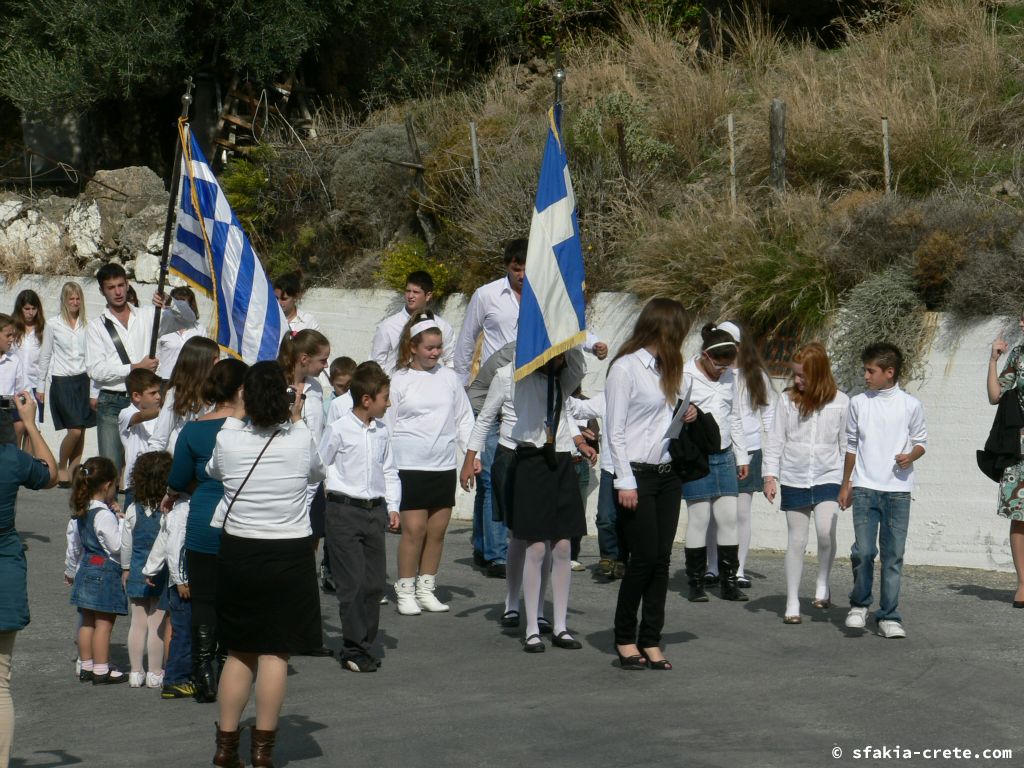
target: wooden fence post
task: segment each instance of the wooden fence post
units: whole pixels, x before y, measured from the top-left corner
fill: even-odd
[[[769,184],[776,192],[783,193],[785,188],[785,163],[786,159],[785,136],[785,128],[786,106],[782,100],[776,98],[771,101],[770,112],[770,161]]]

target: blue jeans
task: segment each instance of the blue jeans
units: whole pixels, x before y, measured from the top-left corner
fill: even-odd
[[[97,448],[99,455],[109,458],[114,464],[119,475],[124,463],[124,453],[118,429],[118,417],[120,412],[131,403],[127,394],[118,394],[102,391],[98,394],[97,411]]]
[[[600,557],[618,561],[625,560],[620,555],[617,528],[617,510],[616,501],[617,495],[613,485],[614,475],[606,470],[601,470],[596,519],[596,523]]]
[[[165,684],[175,684],[187,682],[191,679],[192,664],[191,641],[192,622],[191,615],[191,600],[181,599],[176,586],[170,585],[168,589],[169,610],[172,631],[172,635],[164,677]]]
[[[498,442],[498,426],[488,433],[483,453],[479,456],[481,463],[481,471],[477,478],[477,487],[474,504],[472,542],[474,551],[480,553],[489,562],[505,563],[507,559],[508,535],[506,524],[493,520],[490,472]]]
[[[853,488],[853,516],[855,542],[851,550],[854,585],[849,597],[851,606],[868,607],[872,604],[873,566],[875,557],[881,555],[881,583],[879,609],[875,614],[876,621],[887,620],[902,621],[897,609],[904,552],[909,521],[911,496],[909,492],[888,492],[862,488]]]

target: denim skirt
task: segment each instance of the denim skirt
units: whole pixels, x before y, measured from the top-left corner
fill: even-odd
[[[800,488],[781,484],[781,491],[780,510],[785,511],[793,511],[812,507],[819,503],[837,501],[840,488],[839,484],[829,483],[831,484],[819,484],[809,488]]]
[[[709,469],[709,474],[703,478],[683,484],[682,489],[682,498],[687,501],[700,501],[728,495],[736,496],[738,492],[737,465],[731,448],[708,455]]]
[[[752,493],[763,492],[762,463],[762,451],[758,449],[749,453],[750,459],[748,474],[746,478],[738,482],[738,493]]]
[[[79,608],[108,614],[128,615],[128,603],[126,594],[122,584],[122,571],[120,565],[108,557],[85,554],[75,577],[69,602]]]

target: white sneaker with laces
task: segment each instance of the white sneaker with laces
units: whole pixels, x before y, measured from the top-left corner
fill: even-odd
[[[845,620],[845,626],[849,628],[865,628],[868,609],[867,607],[863,607],[853,606],[850,610]]]
[[[878,623],[878,631],[881,636],[888,639],[901,639],[906,637],[906,633],[900,621],[892,620],[880,620]]]
[[[164,675],[163,671],[158,673],[150,672],[146,673],[146,688],[162,688],[163,685]]]
[[[571,570],[576,572],[580,572],[585,570],[585,566],[581,562],[576,560],[571,560]]]
[[[141,688],[146,680],[146,672],[129,672],[129,679],[128,683],[130,688]]]

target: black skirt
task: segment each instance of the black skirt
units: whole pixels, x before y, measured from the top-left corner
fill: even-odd
[[[218,636],[229,650],[242,653],[295,654],[319,647],[322,642],[321,616],[312,537],[292,539],[249,539],[222,533],[217,563],[216,597]]]
[[[400,511],[449,508],[455,505],[455,490],[457,482],[457,471],[453,469],[439,471],[399,470],[402,491],[400,507]]]
[[[554,467],[549,466],[548,459],[541,449],[519,448],[506,480],[511,488],[511,501],[506,512],[506,523],[515,538],[531,541],[556,540],[586,535],[587,531],[584,509],[578,480],[571,456],[568,452],[555,453]]]
[[[96,425],[96,415],[89,404],[89,374],[84,373],[72,376],[53,376],[48,394],[50,410],[54,427],[57,431],[72,428],[90,428]]]

